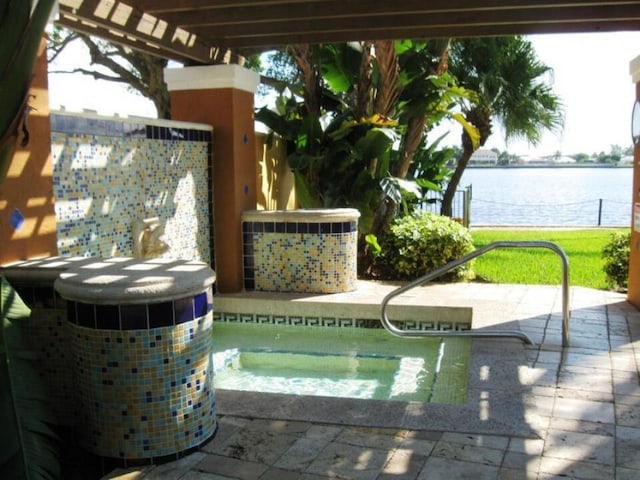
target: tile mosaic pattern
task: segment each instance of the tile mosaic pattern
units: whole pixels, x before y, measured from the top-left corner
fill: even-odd
[[[12,285],[25,303],[31,310],[31,316],[22,323],[23,337],[32,351],[37,352],[39,356],[38,361],[33,362],[38,374],[48,391],[48,396],[52,410],[60,425],[70,427],[75,425],[77,417],[77,408],[73,370],[73,357],[71,352],[70,329],[66,320],[67,314],[66,301],[60,297],[54,289],[52,284],[36,284],[24,285],[11,281]]]
[[[357,271],[357,221],[349,222],[318,223],[298,222],[243,222],[243,247],[244,285],[246,290],[321,293],[333,293],[349,291],[356,289]]]
[[[80,443],[90,452],[103,457],[126,459],[144,459],[164,457],[186,451],[201,444],[212,436],[216,429],[212,352],[213,331],[212,294],[210,288],[208,292],[184,299],[157,304],[107,306],[68,302],[68,316],[72,337],[79,402]]]
[[[283,325],[292,326],[314,326],[348,328],[384,328],[379,319],[349,318],[324,317],[312,316],[298,316],[282,314],[264,314],[236,313],[214,312],[214,322],[243,323],[253,323]],[[406,330],[468,330],[472,327],[470,323],[458,323],[446,322],[409,320],[411,321],[392,321],[395,325]]]
[[[132,223],[144,218],[159,217],[165,230],[165,237],[170,249],[163,256],[210,262],[212,258],[210,240],[211,210],[210,166],[211,130],[176,128],[168,121],[167,126],[149,125],[121,119],[93,118],[63,114],[51,114],[52,150],[54,169],[53,183],[57,224],[58,251],[60,255],[99,256],[133,256]]]

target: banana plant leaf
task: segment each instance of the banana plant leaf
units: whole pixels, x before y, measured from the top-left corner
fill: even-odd
[[[320,208],[323,206],[320,201],[320,196],[309,184],[301,173],[295,170],[293,170],[296,195],[298,202],[302,208]]]
[[[57,438],[51,427],[55,420],[49,410],[47,392],[33,367],[33,362],[38,358],[37,353],[29,350],[23,339],[20,324],[30,317],[30,310],[5,278],[0,276],[0,316],[2,323],[0,327],[0,412],[0,424],[3,430],[0,440],[0,479],[50,480],[60,478],[60,469]]]

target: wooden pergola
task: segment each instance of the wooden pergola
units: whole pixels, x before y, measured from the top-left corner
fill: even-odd
[[[229,48],[241,54],[255,53],[279,46],[298,43],[323,43],[365,40],[495,36],[521,34],[595,32],[640,30],[640,0],[378,0],[69,0],[60,0],[60,25],[190,65],[220,63]]]

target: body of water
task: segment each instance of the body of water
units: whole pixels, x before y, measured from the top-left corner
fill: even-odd
[[[631,226],[633,168],[550,168],[471,168],[466,170],[460,183],[460,189],[471,184],[472,192],[470,225],[597,226],[599,221],[601,226]]]

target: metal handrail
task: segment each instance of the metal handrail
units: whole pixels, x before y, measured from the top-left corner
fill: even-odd
[[[389,319],[386,311],[389,301],[396,296],[430,281],[471,260],[497,248],[544,248],[552,250],[560,257],[562,265],[562,343],[563,347],[569,346],[569,324],[570,320],[569,307],[569,267],[567,254],[556,244],[548,241],[497,241],[484,246],[429,273],[391,292],[384,297],[381,306],[381,320],[384,327],[392,334],[400,337],[455,336],[490,337],[512,337],[522,340],[525,344],[533,345],[534,343],[530,337],[524,333],[516,330],[495,330],[433,331],[413,331],[403,330],[393,325]]]

